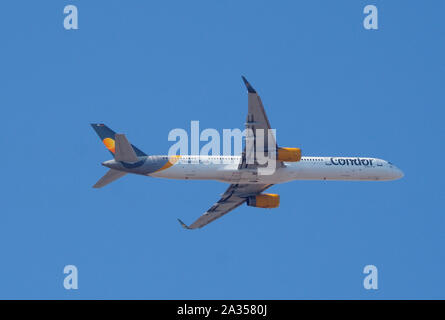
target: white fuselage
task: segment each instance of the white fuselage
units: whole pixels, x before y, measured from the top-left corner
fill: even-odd
[[[393,180],[401,178],[404,174],[396,166],[384,160],[375,158],[349,157],[302,157],[300,162],[285,162],[283,167],[279,167],[271,174],[260,174],[258,170],[242,169],[238,169],[241,158],[240,156],[180,156],[179,160],[173,165],[163,170],[147,173],[148,176],[173,179],[216,180],[229,183],[243,183],[276,184],[296,180],[339,180],[366,181]]]

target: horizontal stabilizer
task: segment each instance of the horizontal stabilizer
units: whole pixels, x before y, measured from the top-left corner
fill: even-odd
[[[95,188],[99,188],[103,187],[112,182],[126,175],[126,172],[118,171],[119,170],[110,169],[104,176],[97,181],[97,183],[92,187]]]
[[[124,134],[115,134],[115,160],[117,161],[130,162],[130,163],[139,161],[139,160],[133,148],[129,142]]]

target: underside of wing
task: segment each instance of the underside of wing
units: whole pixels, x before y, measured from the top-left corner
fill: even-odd
[[[245,125],[246,129],[246,137],[244,149],[242,155],[242,160],[239,168],[255,168],[262,166],[257,159],[259,153],[267,158],[269,155],[274,156],[277,150],[277,145],[275,136],[273,132],[266,114],[260,97],[256,91],[246,79],[245,77],[242,77],[248,92],[248,112]],[[278,167],[282,165],[281,162],[277,162]]]
[[[231,184],[222,196],[220,200],[217,202],[207,211],[199,218],[189,226],[188,226],[180,220],[178,219],[180,223],[184,228],[189,229],[194,229],[201,228],[231,211],[245,202],[249,196],[257,195],[271,186],[273,184]]]

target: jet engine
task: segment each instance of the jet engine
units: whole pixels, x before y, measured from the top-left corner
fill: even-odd
[[[299,148],[278,148],[277,153],[277,159],[278,161],[291,162],[297,162],[301,160],[301,149]]]
[[[280,200],[280,196],[277,194],[258,194],[260,195],[252,196],[248,197],[247,201],[247,205],[250,206],[262,208],[277,208],[279,205]]]

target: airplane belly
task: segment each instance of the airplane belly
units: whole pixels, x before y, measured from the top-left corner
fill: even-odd
[[[347,168],[337,167],[326,165],[323,163],[300,163],[289,167],[289,175],[295,180],[352,180],[356,179],[356,174],[351,170]]]
[[[227,164],[201,163],[197,164],[183,163],[178,163],[166,169],[147,174],[154,177],[189,180],[215,180],[235,184],[275,184],[282,183],[294,180],[344,180],[383,180],[384,178],[376,167],[340,166],[327,165],[324,163],[306,163],[286,164],[284,168],[279,168],[272,174],[261,174],[261,171],[254,169],[244,169],[238,170],[238,164]]]
[[[193,180],[218,180],[226,182],[230,182],[234,170],[229,166],[221,164],[203,163],[196,164],[190,163],[185,163],[183,164],[179,163],[163,171],[157,172],[150,174],[150,176],[164,178],[176,179]]]
[[[185,171],[182,165],[177,164],[169,168],[151,173],[148,174],[149,176],[161,178],[174,179],[185,179]]]
[[[302,164],[299,164],[292,166],[292,172],[289,174],[296,180],[327,180],[350,181],[354,180],[358,181],[371,180],[379,180],[379,178],[375,168],[371,167],[357,166],[335,166],[328,163],[306,163]]]

